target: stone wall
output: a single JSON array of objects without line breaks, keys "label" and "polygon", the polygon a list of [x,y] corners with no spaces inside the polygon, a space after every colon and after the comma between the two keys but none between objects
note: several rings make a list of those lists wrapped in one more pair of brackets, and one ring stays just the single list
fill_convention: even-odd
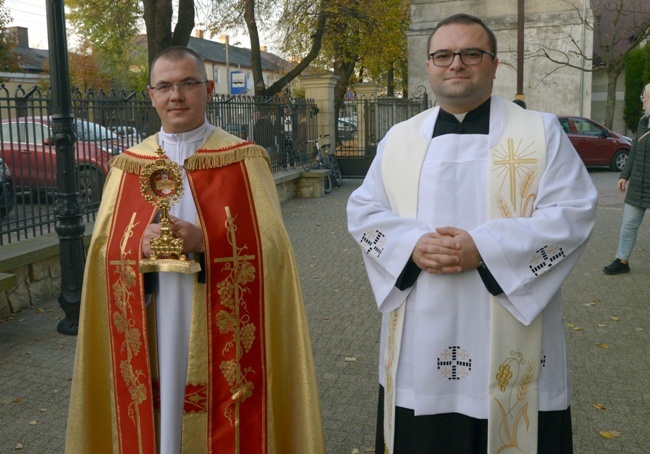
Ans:
[{"label": "stone wall", "polygon": [[[570,63],[590,69],[589,61],[569,52],[575,49],[574,42],[583,49],[587,57],[591,56],[593,48],[593,37],[590,29],[582,19],[590,14],[587,0],[574,0],[570,2],[561,0],[533,0],[525,2],[524,51],[524,93],[527,105],[531,109],[559,114],[583,115],[589,117],[591,113],[591,73],[558,65],[544,56],[544,49],[555,58],[561,58],[564,53],[570,54]],[[464,12],[481,17],[497,36],[499,64],[493,92],[507,99],[514,99],[517,89],[517,1],[500,2],[484,0],[411,0],[411,22],[408,34],[409,60],[409,92],[413,93],[420,87],[426,88],[431,100],[436,100],[429,86],[425,63],[427,56],[427,40],[435,25],[442,19],[453,14]]]}]

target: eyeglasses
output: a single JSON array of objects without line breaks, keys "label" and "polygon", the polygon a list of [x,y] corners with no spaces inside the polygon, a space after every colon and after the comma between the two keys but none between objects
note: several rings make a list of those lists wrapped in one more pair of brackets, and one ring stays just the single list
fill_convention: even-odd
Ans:
[{"label": "eyeglasses", "polygon": [[155,91],[161,94],[171,93],[175,87],[180,91],[181,89],[189,91],[193,91],[195,89],[200,85],[208,81],[206,79],[201,81],[186,81],[172,84],[168,83],[161,83],[156,86],[149,86],[150,89]]},{"label": "eyeglasses", "polygon": [[432,60],[434,65],[440,67],[450,67],[456,55],[458,55],[462,63],[467,66],[477,65],[481,63],[483,54],[490,55],[494,59],[496,54],[479,49],[467,49],[459,52],[453,52],[446,50],[441,50],[430,54],[428,58]]}]

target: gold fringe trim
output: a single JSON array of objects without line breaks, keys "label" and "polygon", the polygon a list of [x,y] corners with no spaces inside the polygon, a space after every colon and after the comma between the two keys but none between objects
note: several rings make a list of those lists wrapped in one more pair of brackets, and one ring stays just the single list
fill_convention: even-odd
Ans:
[{"label": "gold fringe trim", "polygon": [[[228,147],[225,151],[200,149],[186,161],[184,168],[188,171],[201,170],[224,167],[250,158],[264,158],[270,167],[270,159],[267,152],[264,148],[249,142],[240,144],[243,146]],[[142,155],[127,151],[121,154],[113,157],[110,162],[110,166],[117,168],[127,173],[140,175],[145,167],[153,162],[158,157],[147,155]]]},{"label": "gold fringe trim", "polygon": [[139,155],[132,154],[127,151],[119,155],[113,157],[110,162],[110,166],[117,168],[125,172],[140,175],[145,166],[154,162],[157,157],[155,156],[148,156],[146,157]]},{"label": "gold fringe trim", "polygon": [[225,151],[200,149],[193,155],[187,159],[184,166],[187,171],[201,170],[224,167],[241,161],[250,158],[254,158],[261,157],[265,159],[270,167],[270,160],[267,151],[262,147],[249,143],[244,143],[242,146]]}]

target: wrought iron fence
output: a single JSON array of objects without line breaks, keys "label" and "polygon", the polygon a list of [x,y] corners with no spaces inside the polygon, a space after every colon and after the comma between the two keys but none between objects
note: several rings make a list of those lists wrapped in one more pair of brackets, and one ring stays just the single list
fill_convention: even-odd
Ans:
[{"label": "wrought iron fence", "polygon": [[[52,108],[51,93],[36,87],[26,90],[20,87],[13,93],[0,83],[0,215],[0,245],[19,241],[54,231],[54,205],[57,187],[56,155],[50,127]],[[84,208],[83,218],[86,223],[93,222],[100,201],[103,182],[110,166],[110,158],[137,143],[160,129],[160,121],[146,92],[98,92],[73,90],[72,108],[77,124],[77,139],[75,151],[76,175],[80,195]],[[307,148],[307,139],[316,135],[316,116],[318,110],[312,100],[217,95],[208,104],[206,115],[210,122],[244,139],[256,142],[268,150],[274,172],[280,170],[289,146]]]},{"label": "wrought iron fence", "polygon": [[363,97],[344,100],[339,110],[339,117],[337,127],[337,138],[336,155],[344,157],[361,157],[374,154],[377,144],[385,135],[392,126],[413,116],[431,107],[426,91],[423,87],[410,98],[399,98],[379,96]]}]

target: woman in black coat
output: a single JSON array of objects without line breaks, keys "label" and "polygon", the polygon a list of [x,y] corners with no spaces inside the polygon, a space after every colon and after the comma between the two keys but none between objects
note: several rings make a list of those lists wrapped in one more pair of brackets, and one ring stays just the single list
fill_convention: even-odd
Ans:
[{"label": "woman in black coat", "polygon": [[615,260],[603,269],[605,273],[611,275],[630,272],[628,260],[635,243],[638,229],[643,219],[646,209],[650,208],[650,131],[649,127],[650,117],[650,84],[647,84],[642,92],[641,99],[643,103],[644,115],[639,122],[635,138],[627,161],[618,181],[618,187],[621,192],[625,192],[627,183],[627,191],[623,214],[623,222],[621,227],[619,243]]}]

